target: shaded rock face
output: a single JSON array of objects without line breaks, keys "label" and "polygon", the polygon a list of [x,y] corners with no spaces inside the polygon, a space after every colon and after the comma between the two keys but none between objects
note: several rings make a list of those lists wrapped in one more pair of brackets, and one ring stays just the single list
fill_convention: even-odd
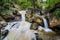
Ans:
[{"label": "shaded rock face", "polygon": [[11,21],[15,19],[15,18],[16,17],[10,16],[7,18],[6,19],[7,22]]},{"label": "shaded rock face", "polygon": [[17,11],[13,12],[13,14],[15,17],[15,19],[13,20],[17,21],[21,20],[21,14],[16,10]]},{"label": "shaded rock face", "polygon": [[58,25],[53,28],[51,28],[51,29],[60,35],[60,25]]},{"label": "shaded rock face", "polygon": [[10,20],[14,20],[15,17],[12,15],[2,15],[2,18],[7,22],[12,21]]},{"label": "shaded rock face", "polygon": [[17,11],[13,12],[12,14],[8,15],[1,15],[3,19],[7,22],[12,22],[21,20],[21,14],[17,13],[19,12]]}]

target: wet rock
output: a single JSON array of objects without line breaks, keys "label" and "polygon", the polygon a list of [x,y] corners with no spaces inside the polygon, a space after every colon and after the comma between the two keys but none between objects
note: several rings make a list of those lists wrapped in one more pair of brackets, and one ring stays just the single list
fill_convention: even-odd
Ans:
[{"label": "wet rock", "polygon": [[33,21],[33,14],[29,13],[28,13],[24,16],[26,16],[26,21],[31,22]]},{"label": "wet rock", "polygon": [[42,18],[38,17],[37,16],[34,20],[34,22],[35,22],[41,26],[43,25],[43,21]]},{"label": "wet rock", "polygon": [[59,20],[55,20],[57,19],[53,20],[50,22],[50,28],[57,33],[60,33],[60,24]]},{"label": "wet rock", "polygon": [[55,26],[52,28],[51,29],[56,32],[56,33],[60,35],[60,25],[56,25],[58,26]]},{"label": "wet rock", "polygon": [[17,11],[19,10],[15,10],[15,12],[11,13],[16,16],[21,16],[21,14]]},{"label": "wet rock", "polygon": [[2,15],[2,18],[7,22],[8,22],[15,19],[16,18],[12,15]]},{"label": "wet rock", "polygon": [[44,40],[40,37],[37,37],[37,40]]},{"label": "wet rock", "polygon": [[4,21],[0,21],[0,29],[7,26],[8,24],[8,23]]},{"label": "wet rock", "polygon": [[42,40],[42,38],[40,38],[38,33],[35,33],[36,37],[36,40]]},{"label": "wet rock", "polygon": [[52,27],[52,28],[57,26],[58,24],[59,26],[59,21],[58,20],[54,20],[50,22],[50,27]]},{"label": "wet rock", "polygon": [[7,18],[6,19],[7,22],[11,21],[15,19],[15,18],[16,17],[10,16]]},{"label": "wet rock", "polygon": [[19,10],[15,10],[15,12],[13,12],[13,14],[15,17],[14,21],[20,21],[21,19],[21,14],[17,11]]},{"label": "wet rock", "polygon": [[36,23],[32,23],[30,29],[37,30],[38,28],[38,24]]},{"label": "wet rock", "polygon": [[17,21],[21,21],[21,17],[20,16],[16,16],[14,20]]},{"label": "wet rock", "polygon": [[7,36],[9,31],[7,30],[2,29],[1,32],[1,36],[3,40],[6,36]]}]

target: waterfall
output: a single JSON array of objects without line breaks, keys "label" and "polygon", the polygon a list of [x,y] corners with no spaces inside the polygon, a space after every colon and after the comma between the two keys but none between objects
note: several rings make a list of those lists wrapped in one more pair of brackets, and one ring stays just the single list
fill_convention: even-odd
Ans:
[{"label": "waterfall", "polygon": [[45,17],[43,15],[42,19],[44,24],[44,27],[40,26],[39,27],[38,29],[40,30],[44,30],[46,32],[53,32],[50,28],[49,30],[48,23]]},{"label": "waterfall", "polygon": [[19,11],[20,15],[21,13],[22,21],[25,21],[25,17],[26,11]]},{"label": "waterfall", "polygon": [[[26,39],[27,40],[31,40],[33,38],[35,40],[36,40],[35,34],[33,33],[37,33],[33,30],[30,30],[30,25],[32,24],[28,22],[24,22],[22,21],[20,22],[14,22],[7,26],[12,26],[9,28],[11,28],[9,33],[8,36],[3,40],[22,40]],[[19,24],[17,27],[17,23]],[[18,27],[20,28],[17,28]]]},{"label": "waterfall", "polygon": [[44,15],[42,18],[44,23],[44,30],[47,32],[52,32],[52,30],[48,28],[48,23],[46,19],[45,17],[44,19]]},{"label": "waterfall", "polygon": [[25,15],[26,14],[22,15],[22,21],[25,21]]},{"label": "waterfall", "polygon": [[7,27],[8,30],[10,31],[8,35],[4,40],[32,40],[32,38],[35,40],[36,40],[35,34],[33,33],[37,33],[32,30],[30,30],[31,23],[30,23],[26,21],[25,22],[25,17],[26,11],[18,11],[21,15],[22,16],[21,20],[23,21],[16,22],[18,21],[14,22],[11,22]]},{"label": "waterfall", "polygon": [[42,18],[44,23],[44,28],[47,29],[48,29],[48,25],[47,21],[44,17]]}]

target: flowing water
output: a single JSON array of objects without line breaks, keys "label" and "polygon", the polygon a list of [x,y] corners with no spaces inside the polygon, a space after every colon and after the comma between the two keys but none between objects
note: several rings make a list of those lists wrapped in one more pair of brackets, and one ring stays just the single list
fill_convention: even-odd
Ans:
[{"label": "flowing water", "polygon": [[45,17],[43,16],[42,18],[44,23],[44,27],[40,26],[39,25],[39,30],[43,30],[42,29],[47,32],[52,32],[52,30],[50,28],[49,30],[48,23]]},{"label": "flowing water", "polygon": [[[7,37],[4,38],[4,40],[34,40],[32,39],[36,40],[36,35],[33,33],[39,33],[37,31],[31,30],[30,29],[31,23],[30,23],[26,21],[25,22],[25,17],[26,11],[17,11],[21,14],[22,18],[21,19],[22,21],[11,22],[9,23],[8,24],[5,29],[8,29],[9,31],[9,35],[8,33]],[[40,26],[40,29],[42,29],[47,32],[52,32],[52,30],[48,28],[48,24],[46,19],[43,17],[42,17],[44,24],[44,28]]]},{"label": "flowing water", "polygon": [[32,39],[36,40],[35,34],[33,33],[37,33],[33,30],[30,30],[31,23],[25,21],[25,17],[26,11],[19,11],[19,12],[22,16],[22,21],[14,22],[9,23],[6,28],[7,29],[9,30],[9,34],[7,36],[4,40],[32,40]]},{"label": "flowing water", "polygon": [[47,32],[52,32],[52,30],[48,28],[48,23],[46,19],[46,18],[43,17],[44,27],[46,29],[43,29]]},{"label": "flowing water", "polygon": [[19,11],[19,13],[20,13],[22,17],[22,21],[25,21],[25,17],[26,11]]}]

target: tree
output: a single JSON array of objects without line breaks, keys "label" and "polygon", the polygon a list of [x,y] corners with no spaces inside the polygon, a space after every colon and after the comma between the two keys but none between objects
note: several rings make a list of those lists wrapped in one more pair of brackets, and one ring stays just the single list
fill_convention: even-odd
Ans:
[{"label": "tree", "polygon": [[13,7],[13,4],[11,0],[0,0],[0,13],[7,13],[13,11],[9,8]]}]

